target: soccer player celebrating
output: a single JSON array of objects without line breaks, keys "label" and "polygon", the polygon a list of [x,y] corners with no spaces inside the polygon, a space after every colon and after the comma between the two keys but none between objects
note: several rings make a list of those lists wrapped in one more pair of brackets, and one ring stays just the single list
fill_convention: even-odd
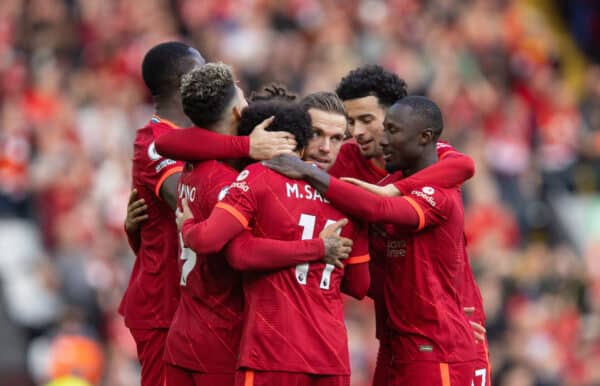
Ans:
[{"label": "soccer player celebrating", "polygon": [[[389,344],[393,357],[386,375],[388,385],[441,385],[470,386],[476,356],[473,335],[462,306],[460,289],[464,286],[464,215],[459,189],[432,185],[415,188],[406,196],[389,198],[377,196],[360,188],[341,181],[292,157],[282,156],[266,162],[267,165],[291,177],[304,178],[329,199],[332,204],[344,211],[366,221],[384,223],[387,231],[384,289],[389,331]],[[436,143],[443,129],[442,115],[437,105],[427,98],[410,96],[399,100],[387,111],[384,123],[384,134],[381,143],[387,170],[392,173],[399,171],[406,177],[437,163]]]},{"label": "soccer player celebrating", "polygon": [[[142,366],[142,385],[162,385],[164,380],[163,352],[166,334],[179,299],[177,263],[177,233],[173,211],[176,204],[176,186],[183,164],[163,157],[156,151],[155,142],[160,136],[181,126],[189,126],[190,122],[182,110],[179,89],[181,76],[205,62],[198,51],[187,45],[177,42],[167,42],[155,46],[145,55],[142,66],[143,80],[153,96],[155,114],[146,126],[138,130],[135,139],[132,171],[133,187],[146,207],[147,219],[139,215],[136,220],[145,222],[140,228],[127,223],[128,237],[136,258],[128,286],[119,309],[136,342],[139,360]],[[253,156],[260,159],[268,158],[277,153],[295,148],[290,133],[268,133],[263,130],[266,123],[250,137],[229,137],[203,130],[197,130],[202,140],[198,146],[204,146],[204,150],[210,157],[215,153],[235,157]]]},{"label": "soccer player celebrating", "polygon": [[[181,298],[166,340],[165,359],[167,363],[166,384],[179,386],[210,385],[233,385],[241,333],[243,299],[240,274],[230,267],[222,253],[210,255],[197,255],[188,248],[182,248],[180,261],[181,273],[179,283],[182,287]],[[243,93],[236,85],[230,68],[222,63],[209,63],[188,73],[183,77],[181,89],[183,109],[195,125],[226,135],[236,135],[238,123],[246,103]],[[205,162],[188,163],[183,171],[179,185],[179,199],[187,199],[195,217],[199,219],[207,218],[215,205],[225,194],[239,172],[224,162],[210,160]],[[321,259],[323,247],[327,257],[337,258],[341,257],[336,246],[343,239],[335,233],[337,227],[331,227],[330,232],[318,239],[292,242],[254,238],[251,249],[255,255],[264,258],[255,265],[253,259],[243,259],[246,269],[276,269]],[[247,254],[249,249],[239,247],[236,239],[229,248]],[[255,125],[245,125],[247,134]],[[244,110],[244,114],[253,112],[251,108]],[[350,249],[342,246],[339,250]]]},{"label": "soccer player celebrating", "polygon": [[[384,168],[383,152],[379,142],[383,135],[383,123],[386,111],[393,103],[407,95],[407,84],[395,74],[377,65],[366,65],[355,69],[342,78],[336,89],[337,93],[343,101],[347,113],[349,128],[353,140],[344,143],[335,163],[329,172],[334,177],[351,177],[371,184],[388,182],[390,177]],[[409,177],[384,186],[369,186],[377,189],[378,194],[391,196],[415,186],[431,184],[440,184],[444,187],[458,186],[474,175],[474,162],[468,157],[455,151],[451,146],[443,142],[438,142],[438,157],[445,162],[437,163]],[[368,295],[374,299],[376,320],[376,335],[380,343],[373,383],[374,386],[388,385],[385,370],[391,359],[385,324],[388,318],[386,311],[382,284],[385,273],[385,260],[379,257],[382,246],[378,245],[378,234],[385,233],[379,226],[370,225],[371,263],[371,288]]]},{"label": "soccer player celebrating", "polygon": [[[341,268],[322,262],[304,263],[292,268],[258,272],[245,272],[243,277],[245,300],[243,335],[241,340],[238,385],[246,384],[345,385],[349,384],[349,363],[346,331],[343,320],[341,289],[358,298],[365,295],[369,281],[366,237],[356,225],[350,223],[343,228],[342,235],[349,235],[355,242],[350,257]],[[253,164],[240,173],[223,200],[219,202],[207,220],[196,224],[184,202],[185,213],[179,217],[185,245],[198,253],[211,253],[221,248],[233,237],[249,227],[255,236],[283,240],[312,240],[315,231],[344,218],[343,214],[329,205],[306,183],[290,180],[266,168],[261,164]],[[299,153],[303,151],[310,134],[310,116],[299,105],[280,106],[285,112],[276,117],[272,125],[285,127],[295,134]],[[247,127],[273,114],[273,107],[284,102],[257,102],[244,112],[239,128],[240,134]]]}]

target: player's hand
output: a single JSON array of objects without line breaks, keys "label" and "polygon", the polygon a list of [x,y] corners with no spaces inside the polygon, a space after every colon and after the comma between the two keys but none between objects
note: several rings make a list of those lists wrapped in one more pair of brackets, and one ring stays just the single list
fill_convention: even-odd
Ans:
[{"label": "player's hand", "polygon": [[249,137],[250,139],[250,149],[249,153],[250,157],[256,160],[265,160],[270,159],[280,154],[292,153],[297,146],[295,138],[291,133],[283,131],[271,132],[265,130],[272,122],[275,117],[269,117],[255,127]]},{"label": "player's hand", "polygon": [[137,232],[139,228],[140,224],[148,219],[147,206],[143,198],[137,200],[137,190],[133,189],[130,194],[127,208],[127,212],[125,220],[125,229],[127,233]]},{"label": "player's hand", "polygon": [[469,321],[473,330],[474,335],[476,340],[483,342],[485,339],[486,330],[481,324],[471,321]]},{"label": "player's hand", "polygon": [[393,184],[389,184],[384,186],[380,186],[369,183],[358,179],[346,177],[342,177],[341,180],[351,183],[371,192],[377,195],[387,197],[401,196],[402,194]]},{"label": "player's hand", "polygon": [[306,167],[314,167],[313,165],[306,163],[296,156],[294,155],[284,154],[275,157],[271,160],[263,161],[263,164],[273,170],[290,178],[301,179],[305,177],[305,173]]},{"label": "player's hand", "polygon": [[324,228],[318,236],[324,241],[325,247],[325,254],[324,261],[328,264],[332,264],[338,268],[343,268],[343,264],[341,260],[348,258],[352,250],[353,241],[350,239],[340,236],[341,228],[348,223],[348,219],[343,219]]},{"label": "player's hand", "polygon": [[194,216],[190,209],[186,198],[183,198],[181,203],[182,209],[182,210],[178,208],[176,212],[176,220],[178,231],[181,232],[183,224],[189,219],[193,219],[195,217]]}]

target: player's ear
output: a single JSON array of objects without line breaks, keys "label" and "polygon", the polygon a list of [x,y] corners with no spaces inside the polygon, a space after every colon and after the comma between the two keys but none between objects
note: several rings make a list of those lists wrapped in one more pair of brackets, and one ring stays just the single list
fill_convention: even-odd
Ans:
[{"label": "player's ear", "polygon": [[420,135],[419,136],[419,144],[421,145],[425,145],[434,141],[434,135],[432,130],[428,128],[426,129],[421,131]]},{"label": "player's ear", "polygon": [[241,110],[242,110],[239,105],[238,107],[237,105],[232,107],[233,112],[232,110],[234,116],[237,122],[241,120]]}]

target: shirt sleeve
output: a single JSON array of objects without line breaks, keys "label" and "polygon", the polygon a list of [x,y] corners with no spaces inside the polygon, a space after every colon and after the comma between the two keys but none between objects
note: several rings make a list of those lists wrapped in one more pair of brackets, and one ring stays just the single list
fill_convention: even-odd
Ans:
[{"label": "shirt sleeve", "polygon": [[169,158],[165,158],[156,151],[155,141],[148,145],[146,150],[147,162],[147,166],[144,173],[146,179],[146,183],[150,186],[153,186],[155,195],[160,199],[162,199],[160,192],[162,186],[166,179],[174,174],[182,172],[183,168],[183,163]]},{"label": "shirt sleeve", "polygon": [[234,182],[230,185],[227,193],[223,200],[217,203],[216,207],[229,212],[231,216],[238,220],[245,229],[250,229],[258,206],[257,196],[268,182],[264,178],[264,170],[259,170],[251,165],[240,173]]},{"label": "shirt sleeve", "polygon": [[250,141],[249,136],[232,136],[215,133],[204,129],[192,127],[184,129],[174,130],[159,137],[156,141],[156,147],[158,152],[167,157],[174,159],[188,161],[195,161],[217,159],[233,159],[249,157]]},{"label": "shirt sleeve", "polygon": [[353,246],[349,258],[345,261],[345,265],[349,265],[356,264],[365,263],[370,261],[368,238],[368,228],[366,224],[361,224],[359,225],[355,225],[357,228],[353,237]]},{"label": "shirt sleeve", "polygon": [[370,281],[369,263],[370,259],[368,241],[368,228],[365,224],[358,229],[353,239],[354,243],[350,257],[345,261],[344,276],[341,288],[343,292],[357,299],[362,299],[367,293],[369,289]]},{"label": "shirt sleeve", "polygon": [[423,186],[436,185],[445,188],[451,188],[460,186],[467,180],[473,177],[475,170],[474,162],[470,157],[454,150],[448,150],[445,146],[443,151],[440,156],[438,148],[439,161],[428,167],[408,177],[395,182],[394,185],[402,194],[407,194],[416,187]]},{"label": "shirt sleeve", "polygon": [[254,236],[248,231],[242,233],[229,243],[226,249],[226,256],[231,266],[235,269],[243,271],[262,270],[274,270],[281,269],[303,263],[319,260],[324,257],[324,242],[319,238],[310,240],[288,241],[260,238]]},{"label": "shirt sleeve", "polygon": [[420,223],[419,213],[414,205],[404,197],[384,197],[374,194],[352,184],[344,182],[332,177],[325,197],[338,209],[345,213],[367,222],[381,222],[407,226],[416,228]]},{"label": "shirt sleeve", "polygon": [[182,233],[184,245],[199,254],[211,254],[216,253],[224,248],[227,243],[244,229],[237,219],[231,216],[230,212],[217,208],[215,208],[207,219],[201,222],[196,222],[193,218],[186,221],[182,227]]}]

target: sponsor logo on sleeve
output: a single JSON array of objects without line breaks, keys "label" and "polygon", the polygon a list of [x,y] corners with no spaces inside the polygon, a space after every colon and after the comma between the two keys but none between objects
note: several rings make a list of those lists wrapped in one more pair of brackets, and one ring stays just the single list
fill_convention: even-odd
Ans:
[{"label": "sponsor logo on sleeve", "polygon": [[[411,191],[411,195],[416,196],[421,198],[431,205],[432,207],[436,207],[436,202],[434,198],[431,194],[432,194],[436,191],[433,188],[429,187],[425,187],[421,190],[415,190]],[[432,192],[430,193],[425,193],[427,192]]]},{"label": "sponsor logo on sleeve", "polygon": [[161,161],[155,168],[156,173],[160,172],[162,169],[168,166],[176,163],[176,161],[169,159],[165,159]]},{"label": "sponsor logo on sleeve", "polygon": [[422,188],[422,190],[425,194],[429,195],[433,195],[435,192],[434,188],[427,186],[426,186]]}]

